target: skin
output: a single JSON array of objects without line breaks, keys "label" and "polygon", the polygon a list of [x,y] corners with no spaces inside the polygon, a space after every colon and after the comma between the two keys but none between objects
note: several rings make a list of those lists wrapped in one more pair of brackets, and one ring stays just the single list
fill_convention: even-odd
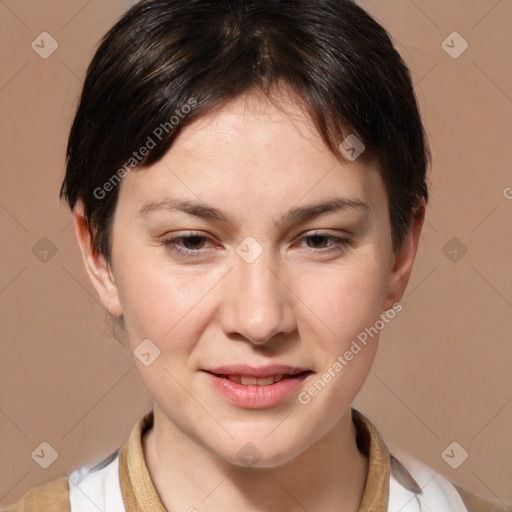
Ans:
[{"label": "skin", "polygon": [[[156,488],[167,510],[249,511],[358,510],[367,476],[368,460],[358,449],[349,407],[369,373],[378,345],[377,336],[306,406],[298,402],[296,393],[274,407],[252,410],[232,404],[213,389],[200,369],[237,363],[261,366],[276,363],[298,365],[313,370],[299,391],[307,390],[350,346],[355,338],[402,298],[410,275],[426,210],[422,204],[398,253],[392,251],[387,194],[376,162],[364,164],[361,159],[343,164],[328,150],[313,125],[291,96],[282,93],[272,101],[255,92],[235,100],[186,127],[162,160],[149,167],[129,173],[121,183],[112,232],[112,268],[91,248],[90,235],[80,203],[75,210],[75,230],[86,269],[105,307],[114,316],[123,316],[128,335],[126,341],[132,352],[147,337],[159,348],[160,356],[148,367],[134,357],[134,365],[153,400],[155,424],[143,439],[144,457]],[[230,223],[163,210],[146,215],[138,214],[144,203],[174,196],[220,208]],[[368,203],[368,209],[347,208],[294,224],[279,223],[289,209],[334,197],[344,197]],[[180,244],[200,254],[197,258],[175,255],[160,241],[171,236],[190,236],[190,230],[208,238]],[[253,237],[264,251],[253,263],[247,263],[235,250],[246,237]],[[249,441],[261,452],[261,459],[252,467],[243,466],[236,453]],[[340,247],[330,236],[346,237],[351,244]],[[307,239],[320,230],[324,237]]]}]

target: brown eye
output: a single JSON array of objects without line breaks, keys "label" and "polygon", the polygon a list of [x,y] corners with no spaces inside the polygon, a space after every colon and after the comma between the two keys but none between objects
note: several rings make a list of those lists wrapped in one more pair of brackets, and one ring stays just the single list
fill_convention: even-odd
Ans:
[{"label": "brown eye", "polygon": [[169,248],[170,251],[181,256],[192,257],[198,256],[202,251],[204,243],[209,238],[202,235],[193,233],[185,236],[177,236],[162,240],[161,243]]},{"label": "brown eye", "polygon": [[[350,240],[322,233],[313,233],[313,234],[303,237],[303,240],[305,240],[308,248],[315,252],[329,253],[343,250],[348,246],[350,246]],[[328,241],[333,242],[327,245],[326,245]]]}]

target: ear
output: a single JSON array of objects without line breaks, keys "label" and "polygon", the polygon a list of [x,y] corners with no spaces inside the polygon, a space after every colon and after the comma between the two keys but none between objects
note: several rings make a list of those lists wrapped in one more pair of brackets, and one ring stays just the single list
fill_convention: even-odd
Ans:
[{"label": "ear", "polygon": [[118,295],[118,291],[113,274],[108,266],[104,257],[96,252],[92,246],[92,237],[90,227],[84,215],[83,204],[78,203],[73,212],[75,233],[81,252],[83,261],[87,272],[104,306],[112,315],[117,316],[122,315],[122,310]]},{"label": "ear", "polygon": [[412,270],[413,264],[417,250],[421,231],[425,217],[426,208],[424,199],[421,199],[411,220],[407,234],[405,236],[399,249],[393,257],[387,284],[387,293],[384,305],[384,310],[390,309],[395,303],[400,301],[406,289]]}]

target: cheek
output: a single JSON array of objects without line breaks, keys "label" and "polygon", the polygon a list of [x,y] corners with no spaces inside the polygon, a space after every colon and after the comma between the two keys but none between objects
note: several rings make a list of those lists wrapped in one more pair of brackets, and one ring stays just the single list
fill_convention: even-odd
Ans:
[{"label": "cheek", "polygon": [[[151,270],[141,266],[138,270],[125,268],[121,278],[122,284],[120,299],[122,303],[129,343],[134,359],[134,363],[143,383],[155,400],[164,404],[169,395],[184,409],[190,398],[179,383],[186,382],[190,371],[190,356],[193,352],[201,335],[205,318],[204,309],[208,301],[208,293],[218,279],[214,276],[199,276],[155,267]],[[152,362],[146,366],[142,358],[138,360],[138,355],[150,351]],[[148,338],[155,346],[148,344]]]},{"label": "cheek", "polygon": [[201,274],[156,266],[150,267],[142,265],[138,267],[132,262],[124,267],[120,264],[119,296],[131,342],[136,345],[139,340],[147,338],[154,339],[157,345],[167,345],[179,338],[181,348],[188,345],[187,340],[191,339],[194,331],[194,327],[198,322],[198,313],[203,310],[208,301],[204,300],[214,287],[216,282],[222,277],[222,273],[213,271]]},{"label": "cheek", "polygon": [[377,351],[380,328],[375,329],[375,324],[379,321],[382,310],[385,282],[380,265],[354,265],[325,276],[320,279],[316,276],[308,294],[308,304],[312,305],[313,312],[307,317],[311,319],[309,327],[316,326],[308,334],[312,341],[311,349],[315,355],[317,374],[299,398],[300,403],[310,408],[311,414],[321,416],[327,414],[326,425],[332,425],[339,417],[331,411],[343,411],[352,403],[365,381],[370,371]]},{"label": "cheek", "polygon": [[376,259],[361,260],[336,268],[332,268],[327,272],[306,274],[301,280],[302,296],[315,321],[325,331],[325,335],[318,338],[333,341],[341,349],[367,327],[375,323],[382,311],[383,301],[385,294],[385,277],[381,267]]}]

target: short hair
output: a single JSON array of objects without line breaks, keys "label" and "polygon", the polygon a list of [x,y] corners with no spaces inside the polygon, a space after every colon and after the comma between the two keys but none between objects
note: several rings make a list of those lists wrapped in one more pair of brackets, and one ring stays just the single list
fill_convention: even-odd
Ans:
[{"label": "short hair", "polygon": [[339,145],[351,134],[364,144],[363,161],[376,158],[388,197],[393,251],[399,248],[421,199],[428,200],[426,173],[431,157],[409,70],[394,46],[388,32],[352,0],[142,0],[129,9],[103,38],[88,68],[80,100],[68,139],[65,176],[60,193],[72,210],[79,199],[84,205],[84,215],[90,227],[93,247],[111,264],[111,228],[118,192],[117,182],[130,170],[140,170],[158,161],[167,151],[180,131],[190,123],[242,95],[259,90],[267,95],[287,89],[309,116],[327,146],[340,162],[348,162]]}]

